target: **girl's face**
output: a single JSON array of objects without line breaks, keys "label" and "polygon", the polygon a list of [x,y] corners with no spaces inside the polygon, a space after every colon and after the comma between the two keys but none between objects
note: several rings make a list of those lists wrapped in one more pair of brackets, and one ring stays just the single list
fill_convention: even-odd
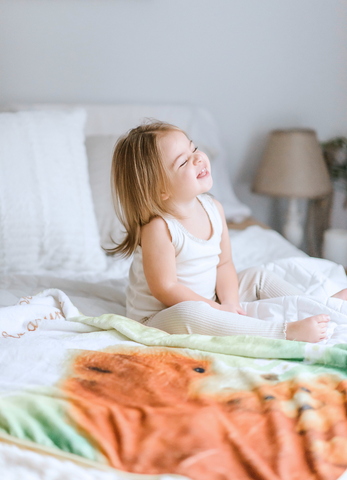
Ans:
[{"label": "girl's face", "polygon": [[188,139],[184,133],[178,130],[173,130],[166,133],[158,138],[159,147],[162,155],[162,160],[170,171],[172,196],[163,195],[164,200],[169,199],[180,202],[189,202],[198,195],[206,192],[211,189],[213,182],[211,175],[210,163],[208,157],[194,145],[192,141]]}]

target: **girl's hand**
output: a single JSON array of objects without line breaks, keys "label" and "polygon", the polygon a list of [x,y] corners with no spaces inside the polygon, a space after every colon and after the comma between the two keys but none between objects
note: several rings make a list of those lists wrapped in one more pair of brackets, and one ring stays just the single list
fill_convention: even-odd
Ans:
[{"label": "girl's hand", "polygon": [[224,303],[220,305],[219,304],[219,309],[225,311],[233,313],[235,313],[246,316],[247,314],[241,307],[238,302],[227,302],[229,303]]}]

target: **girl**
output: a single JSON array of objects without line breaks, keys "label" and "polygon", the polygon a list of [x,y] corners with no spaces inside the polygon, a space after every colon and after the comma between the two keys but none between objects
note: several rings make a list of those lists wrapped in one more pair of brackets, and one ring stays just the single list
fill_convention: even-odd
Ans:
[{"label": "girl", "polygon": [[213,187],[209,159],[187,136],[181,129],[163,122],[156,121],[136,127],[117,141],[112,164],[112,181],[116,212],[127,232],[126,239],[109,252],[127,257],[134,253],[127,292],[127,316],[148,326],[160,329],[172,334],[194,333],[221,336],[246,334],[281,339],[317,342],[325,338],[329,316],[317,315],[295,322],[268,321],[247,317],[239,302],[289,295],[299,295],[300,291],[270,271],[256,268],[248,269],[237,275],[232,261],[230,240],[223,209],[220,203],[207,193]]}]

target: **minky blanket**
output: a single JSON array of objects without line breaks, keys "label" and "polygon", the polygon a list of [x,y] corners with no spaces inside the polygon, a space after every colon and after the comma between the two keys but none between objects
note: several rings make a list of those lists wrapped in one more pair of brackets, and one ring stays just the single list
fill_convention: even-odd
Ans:
[{"label": "minky blanket", "polygon": [[[303,310],[312,314],[329,312],[332,326],[327,341],[317,344],[269,339],[251,336],[217,337],[198,335],[172,335],[142,325],[125,317],[109,314],[95,318],[83,316],[62,291],[52,288],[32,297],[23,297],[17,305],[0,309],[0,432],[47,447],[53,447],[130,473],[153,475],[158,478],[167,473],[197,480],[256,479],[268,480],[289,479],[337,480],[347,468],[347,346],[344,340],[347,326],[347,302],[328,298],[329,288],[334,293],[334,280],[322,271],[311,274],[311,285],[316,284],[316,294],[274,299],[243,305],[248,313],[268,310],[269,318],[289,314],[291,319],[299,318]],[[300,270],[308,259],[292,261]],[[340,287],[345,279],[336,277],[335,289]]]}]

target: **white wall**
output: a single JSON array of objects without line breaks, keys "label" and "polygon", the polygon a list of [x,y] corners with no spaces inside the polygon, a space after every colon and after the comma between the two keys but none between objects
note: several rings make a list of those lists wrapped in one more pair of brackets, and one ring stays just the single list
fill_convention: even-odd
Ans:
[{"label": "white wall", "polygon": [[250,187],[269,130],[280,127],[304,126],[315,128],[321,141],[347,132],[347,0],[0,0],[0,102],[156,102],[192,103],[208,107],[218,122],[230,160],[230,173],[239,197],[249,204],[258,218],[272,224],[270,200],[251,194]]}]

